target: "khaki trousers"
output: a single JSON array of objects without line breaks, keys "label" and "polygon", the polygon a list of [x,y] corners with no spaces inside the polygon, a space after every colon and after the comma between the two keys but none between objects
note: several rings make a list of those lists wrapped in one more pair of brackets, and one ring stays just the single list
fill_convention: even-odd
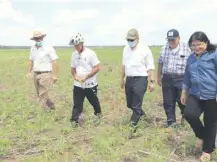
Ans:
[{"label": "khaki trousers", "polygon": [[52,74],[50,73],[42,73],[40,74],[34,73],[34,83],[36,90],[37,96],[38,96],[41,107],[46,108],[47,105],[50,108],[54,108],[54,103],[50,100],[49,95],[50,92],[52,88],[53,82],[52,78]]}]

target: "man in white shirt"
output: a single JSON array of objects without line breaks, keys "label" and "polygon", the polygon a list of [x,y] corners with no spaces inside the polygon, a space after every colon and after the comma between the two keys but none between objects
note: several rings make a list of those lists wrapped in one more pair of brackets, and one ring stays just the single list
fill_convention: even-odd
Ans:
[{"label": "man in white shirt", "polygon": [[49,93],[51,89],[53,84],[57,81],[57,61],[58,57],[56,54],[55,49],[51,46],[45,45],[44,42],[44,37],[47,35],[41,31],[33,31],[33,35],[31,39],[35,41],[35,45],[31,46],[30,53],[28,71],[27,78],[31,78],[31,73],[33,70],[34,74],[34,83],[41,107],[46,108],[44,109],[49,111],[49,110],[55,108],[54,104],[49,97]]},{"label": "man in white shirt", "polygon": [[[146,46],[142,45],[139,41],[139,34],[137,30],[133,28],[128,31],[126,38],[128,45],[125,46],[123,50],[122,70],[121,83],[121,88],[124,88],[124,83],[125,85],[125,91],[127,103],[127,107],[131,109],[132,109],[133,113],[131,117],[131,124],[135,126],[138,122],[141,116],[146,114],[143,112],[142,108],[143,98],[145,93],[147,89],[148,81],[148,77],[150,82],[149,86],[150,92],[154,91],[155,84],[154,73],[154,67],[155,69],[152,53],[148,46]],[[125,76],[126,78],[126,83],[124,80]]]},{"label": "man in white shirt", "polygon": [[89,102],[93,107],[94,109],[94,115],[95,115],[100,118],[101,114],[101,108],[99,100],[97,96],[97,88],[98,84],[96,78],[96,76],[99,71],[99,64],[100,62],[97,57],[96,53],[92,50],[84,46],[84,39],[80,33],[77,33],[71,40],[69,44],[74,46],[76,50],[73,52],[71,62],[71,72],[74,78],[73,99],[74,103],[73,108],[71,120],[71,122],[77,125],[78,124],[78,120],[80,115],[83,110],[83,105],[84,99],[86,96]]}]

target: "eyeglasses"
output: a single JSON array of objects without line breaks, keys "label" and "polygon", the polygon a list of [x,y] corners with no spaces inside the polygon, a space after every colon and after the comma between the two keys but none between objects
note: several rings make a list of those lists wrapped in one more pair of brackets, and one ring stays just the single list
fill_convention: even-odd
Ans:
[{"label": "eyeglasses", "polygon": [[132,42],[136,40],[134,39],[127,39],[128,42]]},{"label": "eyeglasses", "polygon": [[190,48],[194,48],[199,47],[205,44],[206,43],[201,43],[197,44],[192,44],[191,43]]}]

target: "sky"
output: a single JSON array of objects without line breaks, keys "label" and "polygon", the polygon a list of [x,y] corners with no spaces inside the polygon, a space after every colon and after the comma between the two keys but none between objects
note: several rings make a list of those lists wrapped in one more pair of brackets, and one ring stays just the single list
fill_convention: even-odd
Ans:
[{"label": "sky", "polygon": [[127,31],[132,28],[136,28],[139,32],[140,36],[140,41],[148,45],[160,45],[166,43],[166,34],[168,30],[173,28],[179,31],[182,42],[187,42],[191,34],[196,31],[204,31],[212,43],[217,43],[217,0],[0,0],[0,45],[32,45],[33,42],[30,40],[33,30],[38,29],[43,30],[47,35],[45,41],[53,45],[68,45],[70,38],[79,31],[84,36],[86,45],[123,45],[127,43],[125,39]]}]

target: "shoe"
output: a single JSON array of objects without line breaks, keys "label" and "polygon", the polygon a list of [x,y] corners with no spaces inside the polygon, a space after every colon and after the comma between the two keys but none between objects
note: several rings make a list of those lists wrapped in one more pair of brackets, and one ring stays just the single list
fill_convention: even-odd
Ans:
[{"label": "shoe", "polygon": [[97,126],[101,124],[103,120],[102,114],[101,113],[99,114],[94,115],[94,117],[93,122],[95,126]]},{"label": "shoe", "polygon": [[75,128],[79,126],[79,122],[77,121],[73,121],[75,120],[70,119],[70,122],[73,128]]}]

